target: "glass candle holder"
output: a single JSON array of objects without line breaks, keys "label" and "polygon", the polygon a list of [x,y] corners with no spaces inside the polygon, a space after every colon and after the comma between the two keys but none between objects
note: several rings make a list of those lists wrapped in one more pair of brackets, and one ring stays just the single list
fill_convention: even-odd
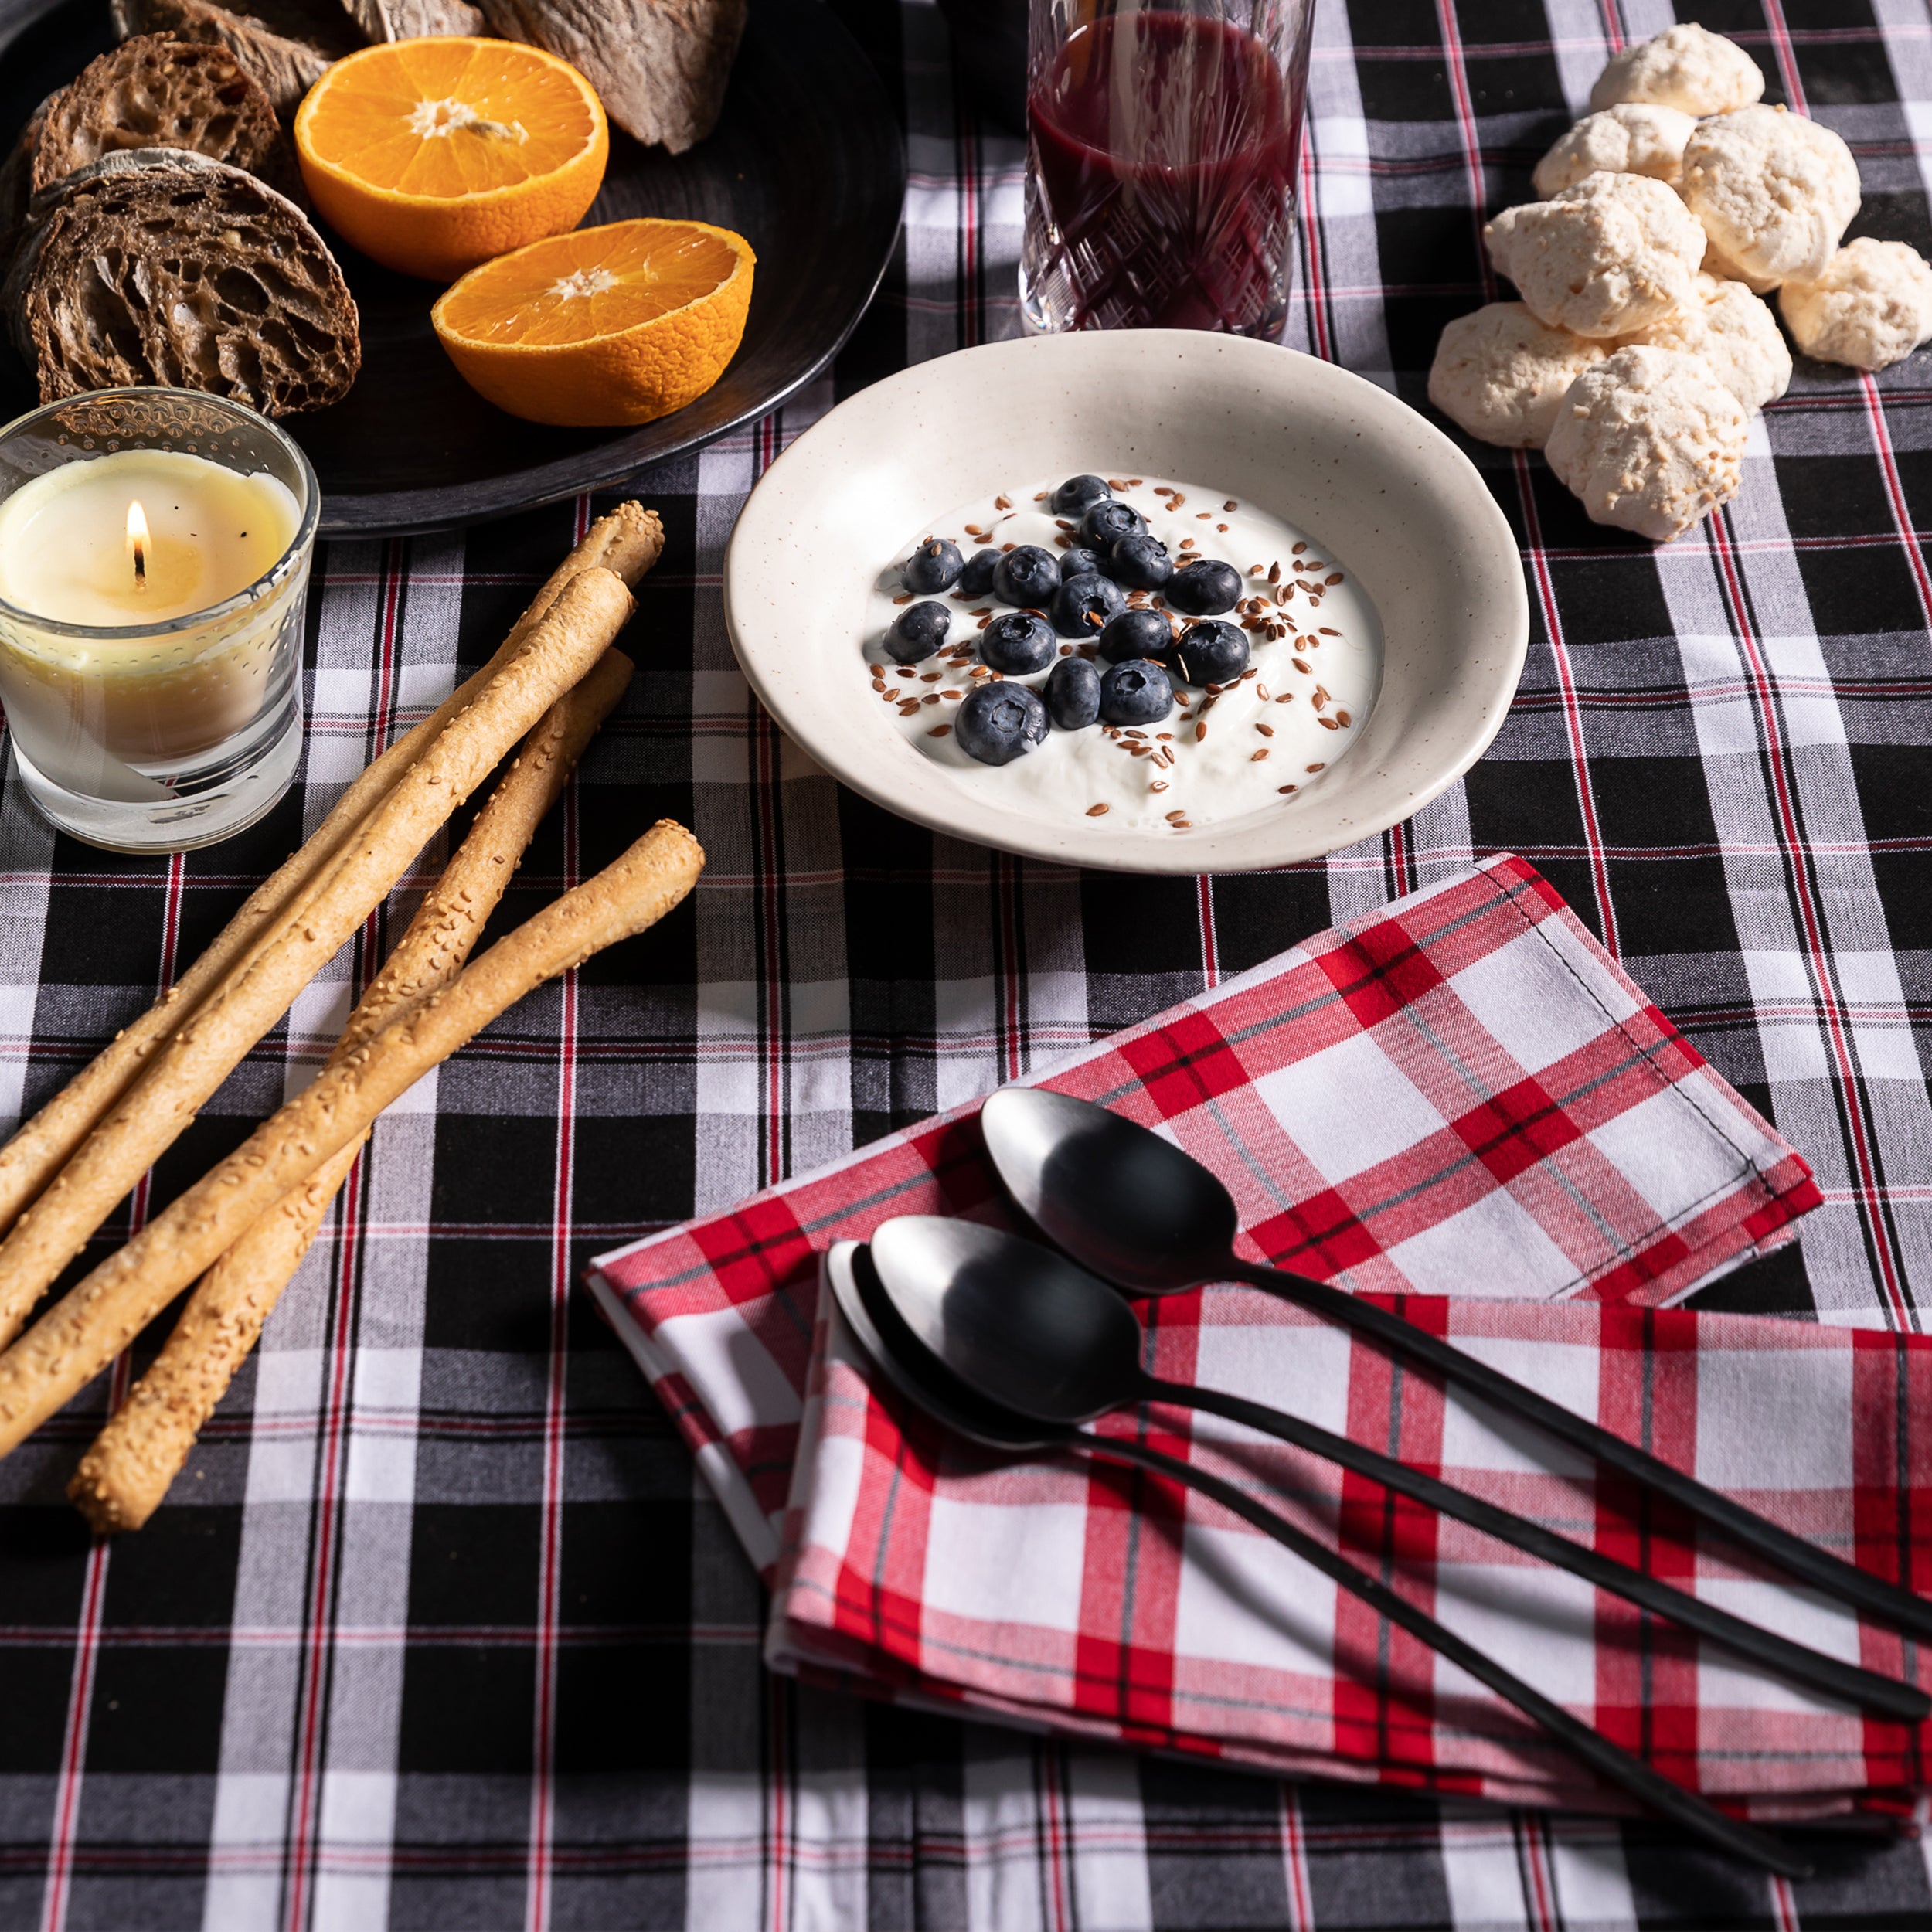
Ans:
[{"label": "glass candle holder", "polygon": [[91,844],[148,854],[196,848],[229,837],[269,811],[294,780],[302,746],[301,660],[305,597],[319,510],[319,485],[304,453],[273,423],[243,405],[194,391],[141,388],[100,392],[46,405],[0,430],[0,686],[16,770],[29,797],[51,824]]},{"label": "glass candle holder", "polygon": [[1150,5],[1140,0],[1030,0],[1027,101],[1029,147],[1020,286],[1024,322],[1033,332],[1142,327],[1191,328],[1275,339],[1284,327],[1314,0],[1187,0]]}]

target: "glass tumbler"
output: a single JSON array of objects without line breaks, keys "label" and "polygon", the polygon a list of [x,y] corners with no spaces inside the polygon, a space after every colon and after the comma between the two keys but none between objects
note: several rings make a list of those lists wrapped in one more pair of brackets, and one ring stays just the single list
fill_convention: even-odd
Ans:
[{"label": "glass tumbler", "polygon": [[1030,0],[1027,101],[1029,153],[1020,283],[1023,318],[1030,332],[1148,327],[1201,328],[1274,339],[1284,328],[1314,0],[1186,0],[1154,5],[1141,0]]},{"label": "glass tumbler", "polygon": [[319,513],[320,488],[305,456],[282,431],[251,410],[220,397],[183,390],[139,388],[99,392],[46,405],[0,430],[0,504],[54,469],[131,451],[178,452],[242,477],[272,476],[294,501],[293,534],[259,577],[202,609],[165,621],[100,625],[63,621],[0,598],[0,692],[16,768],[27,794],[49,821],[87,842],[114,850],[148,854],[198,848],[231,836],[267,812],[288,788],[299,764],[302,740],[301,672],[305,594]]}]

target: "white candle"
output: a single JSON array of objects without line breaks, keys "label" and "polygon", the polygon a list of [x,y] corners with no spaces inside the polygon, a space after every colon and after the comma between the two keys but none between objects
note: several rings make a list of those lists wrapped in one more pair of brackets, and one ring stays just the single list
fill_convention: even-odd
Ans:
[{"label": "white candle", "polygon": [[[32,480],[0,503],[0,599],[31,615],[66,624],[144,631],[219,604],[267,574],[293,541],[301,516],[294,495],[277,478],[262,473],[245,474],[185,452],[133,449],[63,465]],[[131,508],[138,505],[148,537],[138,551],[131,532]]]}]

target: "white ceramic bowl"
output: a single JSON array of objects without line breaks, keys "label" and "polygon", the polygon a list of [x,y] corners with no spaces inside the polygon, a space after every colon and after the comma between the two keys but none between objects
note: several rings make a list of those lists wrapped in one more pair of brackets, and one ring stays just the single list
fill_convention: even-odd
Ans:
[{"label": "white ceramic bowl", "polygon": [[[1270,344],[1185,331],[1049,335],[989,345],[925,362],[874,385],[839,405],[781,456],[750,496],[726,551],[723,593],[729,634],[745,675],[775,720],[835,777],[876,803],[937,830],[1029,856],[1102,869],[1187,873],[1267,868],[1318,856],[1403,821],[1474,764],[1501,726],[1526,658],[1529,610],[1512,533],[1475,468],[1444,435],[1383,389],[1337,367]],[[860,653],[868,593],[910,530],[1024,477],[1090,471],[1189,478],[1304,527],[1376,606],[1386,641],[1380,695],[1347,754],[1293,799],[1176,837],[1083,818],[1063,825],[986,803],[896,730],[896,716],[871,701]]]}]

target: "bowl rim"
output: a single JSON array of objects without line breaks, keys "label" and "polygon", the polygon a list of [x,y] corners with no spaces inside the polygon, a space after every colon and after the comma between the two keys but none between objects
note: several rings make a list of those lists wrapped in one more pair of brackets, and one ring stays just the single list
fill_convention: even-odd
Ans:
[{"label": "bowl rim", "polygon": [[[739,665],[767,713],[827,773],[872,802],[936,832],[1049,863],[1147,874],[1184,875],[1267,870],[1310,861],[1403,822],[1457,781],[1488,748],[1508,714],[1528,653],[1530,608],[1515,535],[1473,462],[1441,430],[1386,389],[1347,369],[1281,345],[1192,331],[1148,330],[1027,336],[978,345],[913,364],[849,396],[804,431],[764,472],[741,510],[726,546],[722,578],[726,631]],[[894,408],[916,392],[1005,379],[1021,362],[1047,365],[1070,386],[1221,364],[1221,376],[1260,388],[1274,404],[1353,419],[1357,436],[1403,449],[1438,516],[1456,528],[1459,564],[1480,594],[1460,621],[1464,636],[1486,640],[1478,659],[1434,699],[1444,728],[1426,731],[1423,767],[1378,806],[1349,815],[1351,757],[1282,811],[1209,821],[1182,840],[1088,820],[1070,825],[1024,819],[1017,811],[964,813],[956,783],[935,765],[932,790],[908,785],[903,760],[880,757],[871,732],[815,732],[786,687],[785,672],[797,655],[782,648],[770,573],[753,560],[782,553],[796,521],[810,518],[815,479],[844,431],[882,440],[893,425]],[[1388,613],[1376,604],[1384,630],[1382,702],[1389,661]],[[1358,781],[1386,775],[1360,766]]]}]

